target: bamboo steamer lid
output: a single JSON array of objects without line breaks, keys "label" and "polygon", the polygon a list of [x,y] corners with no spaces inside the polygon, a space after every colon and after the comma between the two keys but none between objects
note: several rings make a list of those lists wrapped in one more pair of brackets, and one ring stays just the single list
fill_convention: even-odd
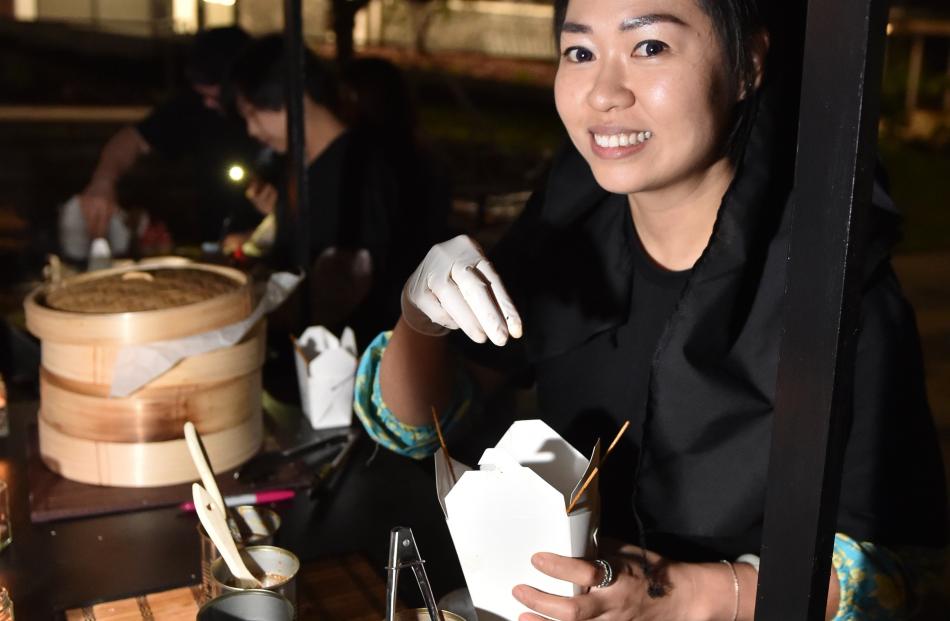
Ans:
[{"label": "bamboo steamer lid", "polygon": [[[28,330],[42,340],[74,344],[123,345],[174,339],[218,328],[241,320],[251,312],[251,290],[247,277],[238,270],[215,265],[192,264],[180,266],[147,266],[97,271],[69,279],[58,285],[40,287],[28,296],[24,304]],[[222,285],[219,294],[213,294],[189,303],[184,297],[161,303],[161,295],[169,281],[177,274],[182,281],[196,274],[216,278],[215,283],[230,283],[230,287]],[[114,308],[114,299],[120,291],[130,303],[139,304],[147,297],[150,287],[153,291],[150,308],[141,310],[96,312],[94,303],[83,303],[83,292],[106,308]],[[50,305],[50,299],[69,300],[79,298],[78,302],[63,304],[58,308]]]},{"label": "bamboo steamer lid", "polygon": [[122,347],[180,338],[226,326],[248,317],[252,306],[250,282],[242,272],[226,267],[198,264],[123,267],[91,273],[33,291],[24,303],[28,329],[42,340],[40,452],[47,465],[61,476],[86,483],[136,487],[177,484],[197,478],[183,436],[183,423],[191,420],[203,437],[213,466],[222,471],[239,465],[257,451],[261,442],[261,370],[265,349],[264,321],[260,322],[239,344],[188,358],[126,398],[108,397],[117,355]]}]

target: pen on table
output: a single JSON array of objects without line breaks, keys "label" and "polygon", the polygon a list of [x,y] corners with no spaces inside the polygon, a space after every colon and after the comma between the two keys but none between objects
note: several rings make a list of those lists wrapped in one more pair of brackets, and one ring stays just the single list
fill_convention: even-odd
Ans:
[{"label": "pen on table", "polygon": [[[241,505],[256,505],[282,501],[292,499],[296,495],[296,491],[291,489],[279,489],[266,491],[228,496],[223,499],[228,508]],[[193,502],[188,501],[178,506],[182,511],[193,512],[195,509]]]}]

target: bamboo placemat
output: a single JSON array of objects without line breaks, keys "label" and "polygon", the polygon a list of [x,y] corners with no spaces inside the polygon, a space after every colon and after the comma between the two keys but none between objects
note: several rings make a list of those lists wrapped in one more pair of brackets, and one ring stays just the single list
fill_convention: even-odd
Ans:
[{"label": "bamboo placemat", "polygon": [[[379,621],[384,618],[386,586],[381,576],[361,555],[353,554],[344,557],[320,560],[306,564],[297,579],[298,621]],[[197,615],[200,588],[196,585],[68,610],[65,614],[67,621],[193,621]]]}]

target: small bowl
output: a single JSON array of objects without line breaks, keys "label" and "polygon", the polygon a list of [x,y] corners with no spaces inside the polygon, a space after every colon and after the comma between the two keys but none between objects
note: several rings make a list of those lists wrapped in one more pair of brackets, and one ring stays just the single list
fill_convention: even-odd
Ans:
[{"label": "small bowl", "polygon": [[[290,551],[273,546],[251,546],[239,551],[243,559],[248,558],[262,570],[267,577],[278,576],[279,578],[265,585],[263,589],[281,594],[296,606],[296,578],[300,568],[299,559]],[[231,592],[238,592],[250,590],[236,586],[236,580],[228,569],[223,558],[219,558],[211,563],[210,572],[212,586],[211,595],[215,597]]]}]

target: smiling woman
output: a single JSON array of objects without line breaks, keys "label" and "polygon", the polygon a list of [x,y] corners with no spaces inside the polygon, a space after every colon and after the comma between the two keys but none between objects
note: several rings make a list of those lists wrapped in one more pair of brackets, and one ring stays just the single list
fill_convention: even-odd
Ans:
[{"label": "smiling woman", "polygon": [[[781,71],[769,71],[769,35],[754,0],[559,0],[555,3],[560,60],[554,89],[558,112],[570,139],[553,166],[546,186],[531,198],[523,216],[488,258],[469,238],[459,237],[434,247],[403,288],[402,317],[392,334],[381,335],[363,358],[357,385],[357,413],[380,444],[416,457],[436,447],[429,421],[430,406],[436,404],[447,428],[466,407],[468,376],[453,363],[459,356],[511,377],[534,377],[541,417],[582,451],[631,419],[632,426],[601,475],[602,533],[625,543],[603,545],[597,562],[538,552],[531,560],[537,570],[592,590],[574,597],[557,597],[524,585],[512,585],[513,595],[526,607],[521,619],[752,619],[783,316],[791,209],[786,208],[792,173],[787,163],[796,118],[782,113]],[[916,327],[889,263],[889,200],[877,190],[873,219],[882,225],[868,232],[853,400],[827,609],[828,618],[907,618],[926,579],[926,563],[941,559],[947,542],[945,484],[924,389]]]},{"label": "smiling woman", "polygon": [[[635,225],[648,252],[665,267],[678,270],[691,268],[706,245],[720,201],[734,174],[724,146],[732,125],[734,108],[745,95],[745,88],[729,69],[725,46],[705,10],[692,0],[661,4],[663,12],[631,15],[624,0],[576,1],[568,5],[560,37],[561,59],[554,88],[558,112],[576,149],[589,164],[598,183],[608,191],[629,196]],[[759,45],[754,65],[761,68],[765,49]],[[680,235],[668,235],[670,227],[689,228]]]}]

